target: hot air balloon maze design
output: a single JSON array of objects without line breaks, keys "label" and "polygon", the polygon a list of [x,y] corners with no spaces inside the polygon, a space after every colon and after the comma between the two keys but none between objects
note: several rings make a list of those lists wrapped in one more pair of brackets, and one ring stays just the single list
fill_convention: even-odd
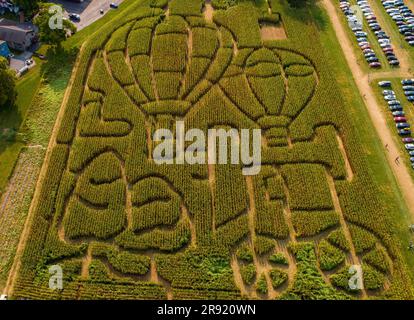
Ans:
[{"label": "hot air balloon maze design", "polygon": [[[91,277],[91,263],[101,262],[112,278],[126,278],[138,281],[158,282],[166,288],[170,299],[174,285],[158,268],[158,263],[168,263],[158,257],[179,255],[198,248],[221,247],[231,252],[231,266],[237,288],[245,296],[252,298],[276,298],[293,283],[296,270],[295,257],[288,248],[289,244],[314,239],[319,259],[325,251],[338,259],[319,266],[321,274],[342,265],[360,263],[363,250],[348,242],[349,237],[375,237],[371,232],[345,221],[336,187],[338,181],[352,181],[353,174],[338,130],[328,124],[316,127],[311,141],[292,141],[291,126],[312,102],[319,82],[317,70],[308,57],[286,46],[266,45],[239,48],[235,33],[217,20],[208,23],[201,15],[175,15],[172,9],[167,17],[161,10],[152,9],[146,16],[128,22],[116,30],[100,49],[93,54],[87,76],[74,138],[69,147],[69,157],[58,192],[54,227],[57,231],[48,241],[71,252],[83,249],[82,276],[85,280]],[[262,130],[262,172],[257,176],[243,177],[239,165],[156,165],[151,156],[156,143],[152,139],[154,131],[160,128],[174,129],[176,121],[184,121],[186,128],[199,128],[205,131],[213,127],[258,128]],[[380,251],[387,260],[389,255],[381,244],[370,249]],[[323,221],[323,227],[312,226],[314,218]],[[306,185],[316,186],[314,190],[305,189]],[[131,261],[124,265],[119,261]]]}]

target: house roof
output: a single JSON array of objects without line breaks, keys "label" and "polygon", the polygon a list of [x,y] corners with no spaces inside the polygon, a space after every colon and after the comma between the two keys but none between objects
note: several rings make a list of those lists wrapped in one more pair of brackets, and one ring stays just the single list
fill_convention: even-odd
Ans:
[{"label": "house roof", "polygon": [[21,43],[25,40],[26,36],[27,33],[32,32],[34,31],[32,27],[26,24],[21,24],[17,22],[11,20],[3,19],[5,18],[1,19],[0,20],[0,39],[8,42],[12,42]]}]

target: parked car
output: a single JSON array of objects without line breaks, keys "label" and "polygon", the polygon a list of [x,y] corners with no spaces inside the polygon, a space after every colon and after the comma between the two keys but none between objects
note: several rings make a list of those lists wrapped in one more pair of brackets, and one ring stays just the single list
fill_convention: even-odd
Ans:
[{"label": "parked car", "polygon": [[396,111],[392,112],[392,114],[394,117],[398,117],[405,116],[405,112],[403,111]]},{"label": "parked car", "polygon": [[405,143],[405,148],[410,151],[413,151],[414,149],[414,144],[410,143],[406,144]]},{"label": "parked car", "polygon": [[370,64],[369,62],[369,67],[374,68],[380,68],[381,66],[382,65],[378,62],[371,62]]},{"label": "parked car", "polygon": [[378,82],[378,85],[381,87],[391,87],[391,82],[389,81],[385,81],[387,80]]},{"label": "parked car", "polygon": [[414,79],[403,79],[402,81],[401,79],[401,84],[404,85],[414,85]]},{"label": "parked car", "polygon": [[373,52],[368,53],[364,54],[364,57],[367,59],[374,57],[376,57],[376,54]]},{"label": "parked car", "polygon": [[110,3],[110,8],[115,9],[116,9],[120,6],[118,4],[114,3]]},{"label": "parked car", "polygon": [[75,13],[69,13],[69,15],[68,15],[70,20],[77,22],[79,22],[81,19],[80,15]]},{"label": "parked car", "polygon": [[398,117],[394,117],[394,121],[397,122],[405,122],[407,121],[406,117],[400,116]]},{"label": "parked car", "polygon": [[393,105],[401,105],[401,104],[399,100],[392,100],[387,102],[389,106],[390,104],[390,106]]},{"label": "parked car", "polygon": [[356,33],[355,31],[355,35],[358,37],[364,37],[366,38],[368,34],[365,32],[361,31],[357,31]]},{"label": "parked car", "polygon": [[392,105],[394,106],[389,106],[390,111],[402,111],[403,109],[401,105]]},{"label": "parked car", "polygon": [[[405,143],[414,143],[414,138],[410,137],[404,137],[406,138],[402,138],[402,142]],[[414,156],[414,152],[413,150],[413,154]]]},{"label": "parked car", "polygon": [[389,39],[381,38],[383,39],[378,39],[378,42],[381,44],[390,44],[391,43],[390,39]]},{"label": "parked car", "polygon": [[398,132],[399,135],[402,136],[411,135],[411,130],[407,129],[399,129]]},{"label": "parked car", "polygon": [[384,96],[384,100],[387,101],[392,101],[396,100],[396,96],[394,95],[386,95],[388,96]]},{"label": "parked car", "polygon": [[374,53],[375,54],[374,50],[373,50],[369,48],[362,50],[363,54]]},{"label": "parked car", "polygon": [[400,123],[396,123],[395,126],[398,129],[407,129],[411,127],[409,123],[405,122],[398,122]]}]

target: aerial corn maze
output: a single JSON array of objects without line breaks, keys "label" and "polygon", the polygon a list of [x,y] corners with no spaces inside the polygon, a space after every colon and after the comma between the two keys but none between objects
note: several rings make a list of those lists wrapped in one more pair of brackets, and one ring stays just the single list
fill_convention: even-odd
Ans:
[{"label": "aerial corn maze", "polygon": [[[71,299],[329,299],[412,298],[407,269],[391,228],[392,223],[366,164],[367,160],[360,140],[353,128],[334,75],[326,62],[317,30],[312,22],[293,18],[285,2],[274,0],[258,5],[246,2],[236,5],[223,1],[178,0],[137,2],[127,14],[103,27],[91,36],[81,49],[56,137],[36,204],[32,223],[13,290],[14,298]],[[199,128],[206,132],[210,128],[262,129],[262,166],[259,175],[244,176],[240,164],[155,164],[152,152],[157,144],[152,135],[159,128],[173,129],[177,121],[184,121],[186,128]],[[49,290],[49,270],[53,264],[63,267],[64,285],[62,290]],[[352,265],[362,265],[364,287],[349,287]]]}]

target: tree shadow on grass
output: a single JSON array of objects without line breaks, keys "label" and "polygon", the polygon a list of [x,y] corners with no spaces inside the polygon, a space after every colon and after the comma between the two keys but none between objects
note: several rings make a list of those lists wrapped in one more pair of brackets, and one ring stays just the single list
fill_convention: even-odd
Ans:
[{"label": "tree shadow on grass", "polygon": [[311,12],[316,28],[320,31],[324,31],[328,28],[329,22],[329,18],[321,3],[317,1],[312,1],[309,5],[309,11]]},{"label": "tree shadow on grass", "polygon": [[62,47],[51,47],[46,51],[47,62],[41,66],[41,72],[43,76],[43,81],[53,85],[53,80],[54,80],[60,77],[62,72],[65,72],[66,68],[63,67],[68,66],[72,66],[74,62],[79,51],[79,48],[73,48],[69,50],[65,49]]},{"label": "tree shadow on grass", "polygon": [[328,18],[326,13],[323,9],[320,1],[316,0],[311,0],[307,1],[306,6],[297,8],[296,7],[292,7],[288,4],[286,0],[282,0],[283,4],[285,8],[283,15],[289,19],[299,21],[306,24],[313,23],[319,31],[326,30],[328,22]]}]

